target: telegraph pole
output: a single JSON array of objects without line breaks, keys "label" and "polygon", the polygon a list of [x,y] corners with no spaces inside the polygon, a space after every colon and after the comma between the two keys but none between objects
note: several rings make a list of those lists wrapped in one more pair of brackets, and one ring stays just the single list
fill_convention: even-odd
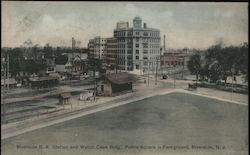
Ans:
[{"label": "telegraph pole", "polygon": [[231,96],[231,100],[233,100],[233,87],[234,75],[234,68],[232,68],[232,85]]},{"label": "telegraph pole", "polygon": [[149,71],[150,65],[150,61],[148,61],[148,88],[149,86]]},{"label": "telegraph pole", "polygon": [[7,51],[7,77],[8,81],[7,86],[7,93],[9,90],[9,80],[10,82],[9,77],[9,53]]},{"label": "telegraph pole", "polygon": [[155,81],[155,85],[157,85],[157,76],[158,64],[158,57],[156,60],[156,68]]},{"label": "telegraph pole", "polygon": [[174,65],[174,88],[176,88],[176,78],[175,67],[175,63]]},{"label": "telegraph pole", "polygon": [[9,71],[8,67],[9,69],[9,55],[7,51],[6,53],[2,53],[4,54],[2,58],[1,59],[1,63],[3,64],[1,64],[3,68],[3,88],[1,96],[2,101],[1,105],[3,106],[3,112],[2,119],[4,124],[5,122],[6,108],[6,104],[4,102],[5,94],[6,96],[6,90],[7,92],[6,88],[8,89],[9,89],[9,85],[7,83],[7,88],[6,85],[6,76],[9,76],[8,69]]}]

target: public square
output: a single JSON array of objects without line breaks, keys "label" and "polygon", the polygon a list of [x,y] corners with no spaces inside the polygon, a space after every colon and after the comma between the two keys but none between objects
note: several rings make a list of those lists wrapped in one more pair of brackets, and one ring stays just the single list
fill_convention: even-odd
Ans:
[{"label": "public square", "polygon": [[[36,130],[11,138],[2,141],[2,153],[6,155],[13,154],[49,154],[53,155],[60,154],[156,154],[191,154],[228,154],[236,155],[247,154],[248,142],[248,122],[247,118],[248,114],[248,107],[244,105],[240,105],[236,104],[183,93],[171,93],[166,95],[159,95],[135,102],[82,117]],[[175,146],[177,147],[186,146],[189,148],[169,149],[155,149],[152,147],[163,146]],[[49,148],[38,149],[24,148],[17,148],[18,145],[23,146],[37,146],[42,145],[44,148],[47,144]],[[78,148],[70,149],[69,146],[84,146],[90,146],[84,149]],[[110,146],[120,145],[120,149],[114,149],[106,148]],[[149,146],[142,149],[137,149],[132,147],[141,146]],[[220,149],[216,149],[216,145],[220,147]],[[201,148],[197,149],[196,146]]]}]

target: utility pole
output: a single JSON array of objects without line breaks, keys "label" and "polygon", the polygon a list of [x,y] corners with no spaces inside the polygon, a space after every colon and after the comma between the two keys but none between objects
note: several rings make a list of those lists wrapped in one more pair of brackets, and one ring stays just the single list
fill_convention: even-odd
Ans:
[{"label": "utility pole", "polygon": [[9,90],[9,52],[5,53],[7,54],[7,63],[6,61],[7,65],[7,77],[8,81],[7,86],[7,93]]},{"label": "utility pole", "polygon": [[176,87],[176,78],[175,67],[175,63],[174,65],[174,90]]},{"label": "utility pole", "polygon": [[7,63],[6,56],[7,58],[7,53],[3,53],[3,57],[1,59],[2,66],[1,70],[3,67],[3,88],[1,96],[2,102],[1,104],[3,107],[2,122],[5,123],[5,117],[6,109],[5,105],[6,106],[4,102],[4,100],[6,93],[6,81],[7,67]]},{"label": "utility pole", "polygon": [[164,49],[163,52],[164,50],[163,54],[166,50],[166,43],[165,42],[166,36],[164,34]]},{"label": "utility pole", "polygon": [[157,76],[158,64],[158,57],[156,60],[156,68],[155,81],[155,85],[157,85]]},{"label": "utility pole", "polygon": [[148,61],[148,88],[149,86],[149,71],[150,65],[150,61]]},{"label": "utility pole", "polygon": [[96,101],[96,97],[97,89],[97,85],[96,78],[94,76],[95,80],[95,86],[94,90],[95,88],[94,93],[94,101]]},{"label": "utility pole", "polygon": [[234,75],[234,68],[232,68],[232,85],[231,96],[231,100],[233,100],[233,87]]}]

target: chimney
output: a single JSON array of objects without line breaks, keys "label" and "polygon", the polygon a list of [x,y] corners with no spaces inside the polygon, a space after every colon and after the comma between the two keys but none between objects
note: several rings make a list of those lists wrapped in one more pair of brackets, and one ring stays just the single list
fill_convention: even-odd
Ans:
[{"label": "chimney", "polygon": [[147,28],[147,26],[145,22],[144,24],[144,28]]}]

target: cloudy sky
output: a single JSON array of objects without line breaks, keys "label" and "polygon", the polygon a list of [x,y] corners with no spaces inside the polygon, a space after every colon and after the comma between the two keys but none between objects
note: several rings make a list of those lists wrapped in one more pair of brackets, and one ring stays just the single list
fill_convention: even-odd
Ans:
[{"label": "cloudy sky", "polygon": [[48,43],[54,46],[70,46],[72,36],[81,42],[80,47],[87,47],[88,40],[96,36],[111,37],[118,21],[128,21],[131,27],[134,16],[140,16],[147,26],[160,29],[161,35],[166,34],[166,42],[167,48],[181,48],[185,47],[192,48],[206,48],[219,41],[223,41],[226,45],[237,45],[243,42],[248,42],[248,3],[203,3],[195,2],[191,3],[169,2],[34,2],[8,2],[2,2],[2,47],[10,46],[8,47],[21,46],[28,38],[35,44],[42,46]]}]

